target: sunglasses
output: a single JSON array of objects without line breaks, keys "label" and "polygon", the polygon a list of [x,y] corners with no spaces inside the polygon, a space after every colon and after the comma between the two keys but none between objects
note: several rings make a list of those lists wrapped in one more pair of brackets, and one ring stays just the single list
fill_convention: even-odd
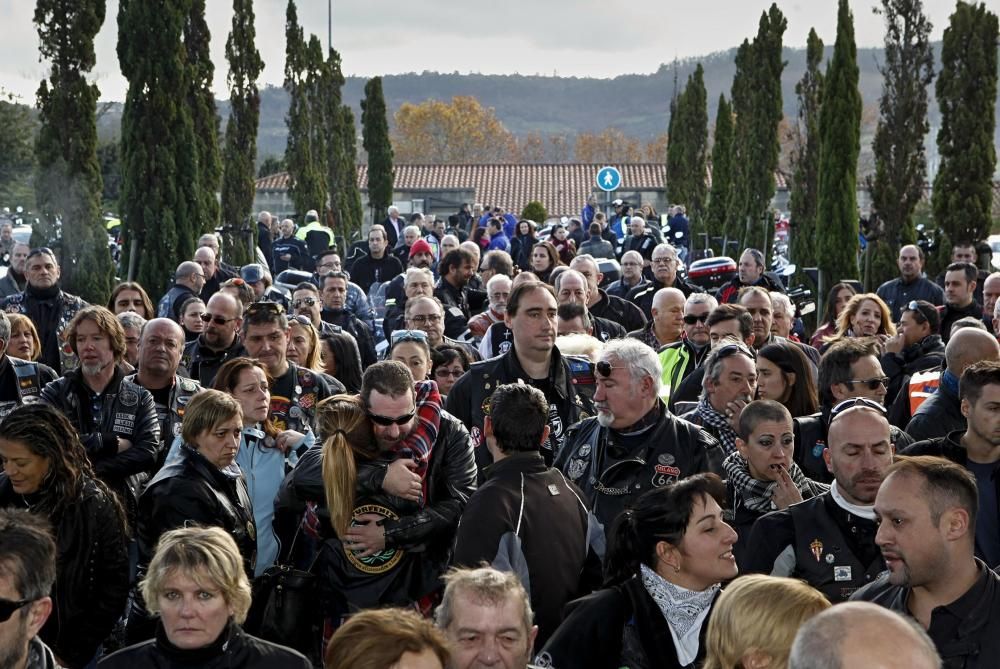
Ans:
[{"label": "sunglasses", "polygon": [[304,305],[311,307],[315,305],[319,301],[315,298],[312,297],[302,298],[292,301],[292,308],[298,308]]},{"label": "sunglasses", "polygon": [[236,319],[237,318],[223,318],[223,317],[206,313],[203,313],[198,316],[204,323],[208,323],[213,322],[218,325],[224,325]]},{"label": "sunglasses", "polygon": [[443,368],[438,368],[434,373],[436,377],[444,378],[451,377],[459,378],[466,372],[463,370],[450,370]]},{"label": "sunglasses", "polygon": [[882,377],[875,377],[868,379],[852,379],[845,382],[847,384],[853,387],[855,384],[859,384],[865,387],[869,390],[874,391],[880,386],[887,388],[890,378],[884,376]]},{"label": "sunglasses", "polygon": [[391,345],[393,346],[401,342],[425,342],[427,339],[427,335],[424,331],[418,330],[395,330],[391,336]]},{"label": "sunglasses", "polygon": [[756,360],[756,356],[754,352],[744,344],[736,343],[731,343],[719,347],[716,352],[716,360],[720,360],[736,354],[741,354],[745,355],[753,360]]},{"label": "sunglasses", "polygon": [[685,315],[683,318],[684,323],[688,325],[693,325],[698,322],[705,323],[709,316],[709,312],[701,315],[692,315],[694,314]]},{"label": "sunglasses", "polygon": [[12,600],[0,599],[0,623],[6,622],[18,610],[29,604],[37,601],[37,597],[33,599]]},{"label": "sunglasses", "polygon": [[280,315],[285,313],[284,307],[280,304],[272,302],[254,302],[246,309],[246,315],[250,316],[254,316],[261,313],[268,313]]},{"label": "sunglasses", "polygon": [[910,311],[918,324],[922,324],[928,321],[920,307],[920,304],[916,301],[910,301],[905,308],[906,311]]},{"label": "sunglasses", "polygon": [[603,377],[610,377],[614,369],[625,369],[626,367],[622,365],[613,365],[606,361],[601,361],[595,364],[596,371]]},{"label": "sunglasses", "polygon": [[831,411],[831,421],[840,414],[850,409],[857,407],[862,407],[876,410],[886,416],[887,411],[884,405],[868,398],[860,397],[845,400],[835,405]]},{"label": "sunglasses", "polygon": [[369,419],[374,423],[380,426],[385,426],[385,427],[393,425],[401,426],[410,422],[415,417],[415,410],[407,414],[398,417],[392,418],[368,412]]},{"label": "sunglasses", "polygon": [[36,256],[41,255],[47,255],[55,259],[55,253],[48,247],[39,247],[30,250],[27,256],[27,259],[30,259]]},{"label": "sunglasses", "polygon": [[300,325],[305,326],[314,327],[311,320],[307,317],[303,315],[294,315],[290,320]]}]

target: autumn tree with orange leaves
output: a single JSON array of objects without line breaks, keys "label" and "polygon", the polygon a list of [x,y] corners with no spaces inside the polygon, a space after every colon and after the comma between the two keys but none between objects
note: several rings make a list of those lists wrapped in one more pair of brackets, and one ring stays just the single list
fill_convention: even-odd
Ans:
[{"label": "autumn tree with orange leaves", "polygon": [[510,162],[516,146],[516,139],[496,117],[493,108],[484,108],[476,98],[469,96],[456,96],[448,103],[436,100],[429,100],[419,104],[403,103],[395,114],[395,126],[392,136],[393,150],[397,163],[422,163],[445,164],[473,163],[489,161]]}]

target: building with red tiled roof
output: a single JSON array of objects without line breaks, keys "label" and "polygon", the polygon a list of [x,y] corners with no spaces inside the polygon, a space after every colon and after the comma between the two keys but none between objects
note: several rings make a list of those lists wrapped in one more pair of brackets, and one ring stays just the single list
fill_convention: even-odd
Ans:
[{"label": "building with red tiled roof", "polygon": [[[463,202],[503,207],[517,215],[531,200],[542,202],[550,216],[578,216],[590,193],[597,193],[602,203],[610,199],[596,186],[596,174],[605,165],[570,163],[566,164],[495,164],[431,165],[404,164],[395,166],[394,203],[405,213],[416,211],[447,216],[457,212]],[[610,197],[625,200],[637,206],[649,201],[659,212],[664,212],[668,204],[664,186],[666,165],[659,163],[630,163],[615,165],[622,172],[622,187]],[[293,215],[293,206],[287,192],[288,173],[280,173],[256,180],[255,210],[265,210],[282,215]],[[367,165],[358,166],[358,182],[369,223],[372,215],[367,210]],[[783,175],[776,174],[778,193],[774,206],[784,209],[787,202],[787,184]],[[381,219],[385,212],[379,212],[376,217]]]}]

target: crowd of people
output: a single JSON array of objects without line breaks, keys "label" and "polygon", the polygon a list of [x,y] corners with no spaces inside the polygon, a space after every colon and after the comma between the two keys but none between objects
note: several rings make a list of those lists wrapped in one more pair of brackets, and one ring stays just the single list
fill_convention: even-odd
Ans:
[{"label": "crowd of people", "polygon": [[[636,215],[622,202],[609,220],[589,201],[579,218],[540,241],[536,224],[494,207],[466,206],[446,222],[416,214],[405,220],[395,208],[344,256],[314,211],[301,224],[259,214],[262,263],[229,267],[215,235],[205,234],[161,297],[130,281],[117,285],[106,306],[90,305],[61,289],[59,260],[50,249],[11,244],[0,325],[0,668],[174,666],[378,668],[677,668],[993,667],[1000,658],[1000,482],[999,273],[982,276],[962,243],[937,283],[924,276],[921,249],[907,245],[898,252],[899,277],[869,294],[838,282],[811,338],[756,248],[741,253],[738,275],[714,292],[685,279],[686,217],[673,207],[666,242],[654,211]],[[607,282],[601,270],[603,258],[620,260],[621,278]],[[275,282],[290,272],[295,279],[286,293]]]}]

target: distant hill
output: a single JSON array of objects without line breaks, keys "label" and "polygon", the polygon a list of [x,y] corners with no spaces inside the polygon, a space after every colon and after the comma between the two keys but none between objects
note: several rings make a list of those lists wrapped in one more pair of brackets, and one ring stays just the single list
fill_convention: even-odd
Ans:
[{"label": "distant hill", "polygon": [[[675,72],[678,86],[682,87],[699,62],[704,67],[710,118],[713,123],[719,94],[724,92],[728,99],[735,70],[735,49],[662,65],[655,73],[647,75],[624,75],[610,79],[510,75],[448,74],[430,72],[384,76],[383,85],[390,116],[404,102],[418,103],[428,99],[448,100],[457,95],[473,95],[485,106],[494,108],[497,116],[511,132],[519,135],[534,131],[542,134],[596,132],[612,126],[631,136],[648,141],[666,130],[669,104],[674,88]],[[289,100],[284,89],[268,87],[262,91],[261,119],[258,143],[259,157],[283,154],[286,140],[285,114]],[[876,116],[883,78],[877,68],[882,59],[882,48],[858,49],[861,90],[870,127]],[[783,104],[786,116],[795,117],[798,110],[794,87],[805,71],[805,50],[786,48],[783,53],[787,64],[782,76]],[[360,103],[366,78],[348,76],[344,90],[344,100],[354,108],[356,119],[361,119]],[[120,118],[121,104],[111,105],[100,121],[102,137],[116,134]],[[934,101],[932,83],[929,115],[932,129],[928,145],[928,157],[932,165],[935,158],[933,136],[939,123],[938,107]],[[228,114],[228,101],[219,101],[218,108],[223,120]],[[937,63],[940,42],[933,44]],[[826,58],[832,54],[832,44],[826,47]],[[1000,140],[1000,126],[998,122],[998,144]]]}]

